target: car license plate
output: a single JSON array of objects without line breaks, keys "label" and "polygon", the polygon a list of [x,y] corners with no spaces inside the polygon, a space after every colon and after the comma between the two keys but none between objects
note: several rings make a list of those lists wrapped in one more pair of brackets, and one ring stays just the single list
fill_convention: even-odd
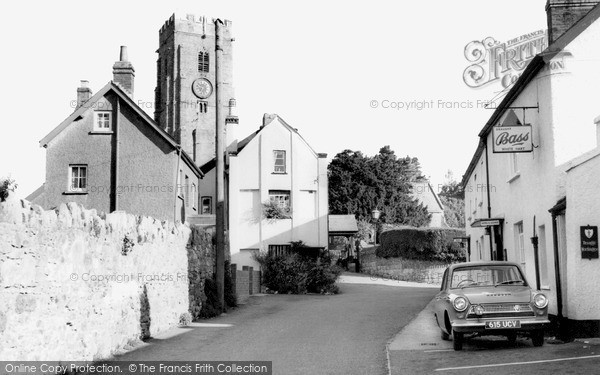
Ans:
[{"label": "car license plate", "polygon": [[488,329],[503,329],[520,328],[521,326],[520,321],[518,320],[499,320],[495,321],[486,321],[485,324],[485,328]]}]

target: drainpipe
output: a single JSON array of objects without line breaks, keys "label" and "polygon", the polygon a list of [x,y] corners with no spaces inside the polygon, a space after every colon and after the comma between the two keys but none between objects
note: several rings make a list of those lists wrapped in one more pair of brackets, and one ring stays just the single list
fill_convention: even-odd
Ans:
[{"label": "drainpipe", "polygon": [[552,217],[553,242],[554,254],[555,278],[556,288],[557,310],[557,330],[560,337],[565,337],[562,333],[563,320],[563,316],[562,309],[563,311],[562,292],[561,279],[560,272],[559,249],[558,243],[557,222],[556,224],[557,217],[556,212],[551,211]]},{"label": "drainpipe", "polygon": [[118,189],[119,183],[118,179],[119,161],[119,126],[120,104],[120,100],[118,96],[116,98],[116,107],[114,125],[114,134],[113,138],[114,142],[114,149],[113,176],[112,196],[113,196],[111,212],[117,211],[119,206],[118,203]]},{"label": "drainpipe", "polygon": [[178,155],[176,172],[175,177],[174,201],[174,212],[173,223],[175,223],[177,219],[177,204],[178,200],[179,188],[180,180],[179,182],[180,170],[181,155],[182,153],[181,146],[177,145],[176,152],[177,150]]},{"label": "drainpipe", "polygon": [[[491,205],[490,192],[489,173],[488,150],[487,142],[487,138],[482,137],[481,140],[484,144],[485,150],[485,156],[486,178],[487,204],[488,218],[492,219],[491,218]],[[489,228],[490,257],[490,260],[494,260],[493,244],[494,228],[495,227],[491,226]]]}]

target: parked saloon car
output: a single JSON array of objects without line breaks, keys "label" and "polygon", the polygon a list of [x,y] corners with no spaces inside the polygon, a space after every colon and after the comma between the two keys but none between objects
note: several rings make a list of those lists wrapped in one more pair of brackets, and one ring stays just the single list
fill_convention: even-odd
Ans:
[{"label": "parked saloon car", "polygon": [[455,350],[462,350],[464,335],[468,333],[475,333],[479,335],[504,335],[512,342],[516,341],[517,333],[527,333],[531,338],[534,346],[543,346],[545,325],[549,323],[547,310],[548,298],[542,293],[530,288],[519,265],[511,262],[496,261],[453,264],[445,270],[440,291],[435,298],[434,310],[437,323],[441,330],[441,338],[447,341],[452,334]]}]

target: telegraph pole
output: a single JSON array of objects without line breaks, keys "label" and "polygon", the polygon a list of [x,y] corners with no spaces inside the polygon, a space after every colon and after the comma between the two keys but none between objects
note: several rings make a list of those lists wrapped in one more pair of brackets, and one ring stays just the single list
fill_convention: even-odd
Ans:
[{"label": "telegraph pole", "polygon": [[216,259],[216,281],[218,298],[221,309],[224,309],[224,276],[225,270],[224,266],[225,256],[225,222],[224,159],[224,149],[225,123],[222,111],[222,95],[221,91],[222,77],[222,57],[223,51],[221,47],[222,39],[221,31],[222,21],[219,19],[214,19],[216,40],[215,45],[215,76],[216,112],[216,134],[215,138],[216,158]]}]

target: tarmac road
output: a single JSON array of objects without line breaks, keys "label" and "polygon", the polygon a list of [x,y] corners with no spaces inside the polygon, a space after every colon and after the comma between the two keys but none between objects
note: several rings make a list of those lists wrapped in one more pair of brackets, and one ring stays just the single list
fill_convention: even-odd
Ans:
[{"label": "tarmac road", "polygon": [[386,344],[424,308],[436,293],[436,288],[397,286],[406,284],[374,285],[371,279],[345,275],[345,283],[340,284],[341,293],[337,295],[268,295],[253,297],[248,304],[224,316],[196,323],[189,328],[175,330],[151,340],[142,346],[117,358],[118,361],[196,360],[273,361],[273,374],[388,374],[388,365]]}]

